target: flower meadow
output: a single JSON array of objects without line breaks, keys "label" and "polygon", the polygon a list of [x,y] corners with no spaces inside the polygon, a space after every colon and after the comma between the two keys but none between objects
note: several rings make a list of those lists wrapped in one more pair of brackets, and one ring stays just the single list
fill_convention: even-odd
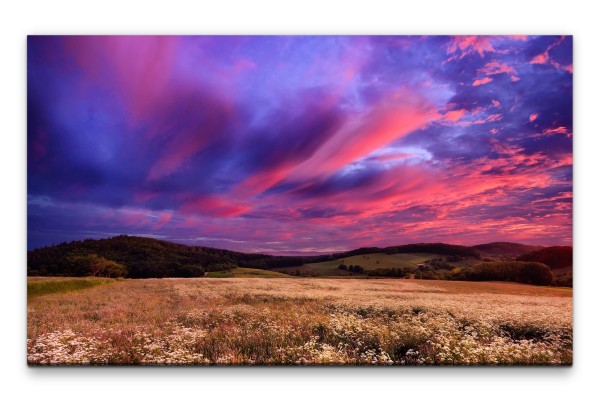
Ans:
[{"label": "flower meadow", "polygon": [[27,358],[29,365],[95,365],[118,364],[147,365],[526,365],[572,365],[572,293],[570,289],[542,287],[504,283],[428,281],[396,279],[325,279],[303,278],[264,279],[222,278],[121,280],[78,291],[41,295],[28,299]]}]

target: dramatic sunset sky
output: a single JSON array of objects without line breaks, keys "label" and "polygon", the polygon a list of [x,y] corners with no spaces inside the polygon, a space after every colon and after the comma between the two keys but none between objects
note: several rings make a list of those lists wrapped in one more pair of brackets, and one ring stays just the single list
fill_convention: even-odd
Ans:
[{"label": "dramatic sunset sky", "polygon": [[468,245],[499,240],[544,245],[572,245],[572,38],[552,36],[376,37],[29,37],[27,54],[28,248],[77,239],[109,237],[120,234],[140,235],[188,244],[275,254],[306,254],[419,242],[443,242]]}]

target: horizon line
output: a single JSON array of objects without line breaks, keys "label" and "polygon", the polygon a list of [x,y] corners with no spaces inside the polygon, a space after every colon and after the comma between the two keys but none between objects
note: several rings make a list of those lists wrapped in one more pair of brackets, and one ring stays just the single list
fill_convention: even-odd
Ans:
[{"label": "horizon line", "polygon": [[[144,238],[148,239],[193,247],[197,247],[215,249],[248,254],[262,254],[270,256],[286,257],[317,256],[332,255],[338,253],[343,253],[365,248],[375,248],[382,249],[401,246],[424,244],[441,244],[471,248],[476,246],[501,243],[544,248],[558,246],[568,246],[573,247],[572,243],[569,245],[537,245],[520,242],[506,241],[495,241],[479,243],[468,245],[437,241],[431,242],[408,242],[400,244],[380,246],[374,245],[366,245],[354,248],[337,249],[328,251],[308,251],[288,250],[272,252],[274,250],[256,251],[243,251],[226,248],[212,246],[192,244],[170,239],[160,238],[165,236],[158,235],[130,234],[120,234],[114,233],[114,235],[96,238],[90,237],[62,241],[33,248],[28,247],[27,252],[29,252],[44,248],[57,246],[64,243],[68,243],[88,241],[97,241],[111,239],[123,236],[135,238]],[[297,254],[283,253],[279,253],[288,251]]]}]

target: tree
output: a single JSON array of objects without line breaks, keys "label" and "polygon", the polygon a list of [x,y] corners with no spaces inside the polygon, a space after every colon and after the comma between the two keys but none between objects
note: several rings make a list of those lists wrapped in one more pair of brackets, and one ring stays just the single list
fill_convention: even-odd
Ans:
[{"label": "tree", "polygon": [[548,266],[541,263],[532,262],[525,265],[522,265],[518,273],[517,281],[523,283],[542,285],[550,285],[553,280],[553,275]]},{"label": "tree", "polygon": [[108,277],[125,277],[127,274],[127,269],[125,266],[113,261],[106,260],[104,267],[100,272],[102,275],[106,275]]},{"label": "tree", "polygon": [[82,273],[81,275],[91,275],[95,277],[125,277],[127,274],[127,268],[123,265],[95,254],[88,254],[90,255],[71,256],[70,261],[77,272]]},{"label": "tree", "polygon": [[466,280],[481,281],[510,281],[528,284],[543,285],[548,285],[553,281],[553,276],[548,266],[535,262],[529,262],[514,261],[510,262],[487,262],[481,263],[473,267],[466,275]]},{"label": "tree", "polygon": [[364,269],[362,266],[358,265],[351,265],[347,267],[350,272],[359,273],[364,273]]},{"label": "tree", "polygon": [[201,266],[199,265],[187,264],[181,266],[177,268],[175,272],[177,277],[200,277],[204,276],[205,272],[205,269]]}]

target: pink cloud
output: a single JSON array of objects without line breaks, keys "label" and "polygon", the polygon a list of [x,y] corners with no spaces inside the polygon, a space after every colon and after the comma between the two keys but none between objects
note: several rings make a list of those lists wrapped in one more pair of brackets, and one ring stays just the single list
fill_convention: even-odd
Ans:
[{"label": "pink cloud", "polygon": [[[550,168],[558,166],[555,161],[542,154],[525,154],[523,148],[496,141],[492,142],[497,158],[482,157],[466,165],[447,165],[443,173],[436,177],[436,190],[423,192],[413,197],[402,196],[402,188],[397,188],[398,192],[390,197],[390,201],[383,200],[367,206],[358,194],[346,194],[349,200],[356,196],[370,214],[361,217],[377,218],[387,212],[397,212],[415,207],[425,208],[432,214],[431,218],[415,222],[394,223],[402,236],[408,236],[412,233],[421,237],[430,233],[435,240],[450,239],[459,234],[463,239],[471,237],[473,241],[483,242],[482,238],[497,238],[500,232],[509,239],[518,233],[519,238],[531,239],[562,235],[562,231],[569,218],[569,205],[564,206],[559,213],[527,219],[520,217],[496,218],[485,220],[478,219],[475,224],[467,217],[475,213],[471,209],[485,204],[487,207],[502,206],[506,208],[521,207],[513,204],[514,198],[509,194],[549,187],[556,182],[549,171]],[[385,235],[389,236],[392,229],[381,222],[378,226]],[[373,241],[380,238],[376,231],[366,230]],[[412,171],[410,175],[429,176],[423,171]],[[343,203],[342,199],[336,199],[337,202]],[[362,224],[368,227],[367,220]]]},{"label": "pink cloud", "polygon": [[551,65],[555,68],[561,70],[566,71],[572,74],[573,72],[573,68],[572,64],[564,66],[557,62],[551,59],[549,51],[555,48],[560,45],[564,40],[564,36],[563,36],[553,43],[542,53],[536,56],[528,62],[531,64],[547,64]]},{"label": "pink cloud", "polygon": [[494,122],[502,120],[503,116],[500,114],[491,114],[487,116],[485,120],[487,122]]},{"label": "pink cloud", "polygon": [[536,56],[532,59],[531,59],[529,63],[532,64],[544,64],[548,63],[550,58],[548,53],[547,51],[543,53]]},{"label": "pink cloud", "polygon": [[496,52],[490,41],[491,37],[487,36],[455,36],[446,50],[448,54],[452,54],[460,52],[458,58],[462,58],[468,54],[477,52],[483,59],[485,52]]},{"label": "pink cloud", "polygon": [[282,163],[282,164],[260,172],[248,178],[237,186],[234,190],[235,196],[243,196],[241,197],[256,195],[261,193],[276,184],[284,180],[297,165],[299,161],[290,160]]},{"label": "pink cloud", "polygon": [[297,167],[293,173],[301,176],[331,173],[351,162],[368,155],[375,150],[403,137],[439,117],[434,105],[410,90],[404,90],[395,94],[392,99],[382,103],[369,112],[342,128],[314,153],[312,157]]},{"label": "pink cloud", "polygon": [[562,126],[559,127],[550,129],[550,128],[544,130],[543,133],[545,135],[560,134],[564,134],[571,138],[572,134],[566,127]]},{"label": "pink cloud", "polygon": [[529,117],[529,121],[532,122],[536,120],[538,118],[539,114],[537,113],[531,113]]},{"label": "pink cloud", "polygon": [[155,180],[171,175],[189,159],[210,142],[216,138],[226,124],[232,112],[231,107],[227,101],[208,92],[201,95],[186,91],[183,87],[178,90],[175,90],[158,105],[161,110],[174,110],[180,115],[186,115],[185,119],[169,119],[170,115],[153,122],[154,126],[145,134],[149,139],[162,143],[160,152],[156,157],[153,164],[148,171],[147,180]]},{"label": "pink cloud", "polygon": [[[116,209],[96,208],[97,212],[102,216],[102,222],[109,227],[125,227],[131,229],[141,229],[158,230],[165,226],[170,221],[173,216],[173,211],[154,211],[150,209],[142,208],[136,208],[125,207]],[[93,226],[95,222],[89,222],[88,225]]]},{"label": "pink cloud", "polygon": [[440,117],[433,104],[418,94],[408,89],[403,89],[393,95],[376,106],[372,110],[349,121],[339,128],[311,154],[306,159],[290,159],[283,163],[250,177],[238,185],[234,192],[240,196],[249,196],[259,194],[274,185],[287,179],[294,179],[307,178],[330,174],[356,160],[367,156],[376,150],[424,126],[431,121]]},{"label": "pink cloud", "polygon": [[[492,139],[493,154],[476,159],[466,165],[459,161],[449,163],[439,170],[430,166],[400,164],[383,172],[376,178],[358,187],[336,192],[318,191],[307,198],[298,197],[296,193],[279,193],[268,198],[255,200],[253,207],[261,215],[272,215],[274,220],[262,220],[261,228],[277,223],[271,227],[276,233],[294,232],[295,251],[301,248],[309,252],[317,251],[307,238],[316,225],[324,236],[343,237],[347,244],[370,244],[393,245],[395,234],[406,242],[425,236],[431,241],[454,242],[459,235],[463,242],[485,242],[485,238],[529,241],[562,237],[569,221],[570,205],[566,203],[557,203],[553,213],[525,217],[525,212],[531,213],[539,208],[545,210],[562,198],[529,204],[515,203],[514,194],[541,189],[558,183],[551,173],[552,168],[572,163],[572,159],[557,160],[540,153],[526,154],[524,148]],[[481,219],[477,213],[480,205],[508,210],[515,208],[524,208],[523,217],[493,217]],[[335,214],[322,218],[297,212],[335,205]],[[251,230],[242,220],[234,227],[228,227],[235,232]],[[400,222],[389,218],[400,213],[407,213]],[[348,233],[348,228],[355,226],[358,219],[362,228]],[[270,238],[285,241],[286,237],[274,233]],[[331,244],[323,245],[322,249],[335,249]],[[415,208],[412,219],[409,214]],[[308,246],[302,248],[304,240]]]},{"label": "pink cloud", "polygon": [[[484,107],[478,107],[468,112],[466,111],[462,113],[460,119],[453,121],[446,117],[447,114],[437,121],[439,124],[449,126],[461,126],[463,127],[483,124],[491,122],[499,121],[503,119],[503,115],[498,113],[487,114],[492,107],[499,107],[500,102],[494,100],[491,105]],[[497,102],[497,106],[493,103]]]},{"label": "pink cloud", "polygon": [[498,154],[505,156],[514,156],[522,152],[524,149],[517,146],[507,144],[498,140],[492,139],[491,138],[490,142],[494,151]]},{"label": "pink cloud", "polygon": [[390,162],[407,159],[414,156],[415,155],[411,154],[399,152],[400,153],[393,153],[385,154],[374,156],[370,156],[369,159],[384,163],[386,162]]},{"label": "pink cloud", "polygon": [[[162,150],[157,156],[148,172],[147,179],[154,180],[170,175],[206,144],[225,114],[229,112],[227,102],[222,98],[216,99],[207,87],[199,96],[196,83],[192,86],[184,74],[175,74],[174,70],[182,37],[172,36],[74,36],[64,38],[65,45],[84,75],[80,81],[80,91],[84,97],[90,86],[96,86],[100,83],[117,92],[119,98],[124,100],[126,112],[125,118],[129,128],[127,132],[139,134],[143,133],[147,140],[161,143]],[[253,61],[243,59],[236,62],[234,69],[239,70],[253,68]],[[185,115],[186,121],[173,117],[174,112],[178,117]],[[194,121],[189,116],[198,115]],[[203,117],[199,114],[203,111],[207,111]]]},{"label": "pink cloud", "polygon": [[516,70],[512,67],[507,64],[495,60],[487,63],[481,68],[477,70],[477,78],[473,84],[473,86],[483,85],[492,81],[492,76],[502,74],[509,74],[513,82],[519,80]]},{"label": "pink cloud", "polygon": [[147,216],[145,211],[131,210],[119,210],[118,215],[119,223],[129,227],[137,225],[138,223],[142,223],[146,218]]},{"label": "pink cloud", "polygon": [[[171,74],[180,38],[175,36],[74,36],[65,38],[65,43],[71,54],[75,56],[76,61],[81,67],[81,71],[85,71],[86,79],[82,80],[85,86],[97,80],[101,81],[106,79],[105,70],[107,66],[112,79],[116,79],[119,92],[127,101],[132,122],[138,121],[153,110],[155,100],[160,98],[163,93],[169,89],[169,85],[172,78]],[[146,60],[153,60],[149,64]]]},{"label": "pink cloud", "polygon": [[479,74],[487,76],[505,73],[513,75],[517,75],[516,70],[508,65],[497,61],[489,62],[483,67],[477,71]]},{"label": "pink cloud", "polygon": [[449,111],[445,113],[443,118],[448,121],[456,121],[458,120],[465,114],[466,110],[464,109],[458,109],[460,110],[455,110]]},{"label": "pink cloud", "polygon": [[493,79],[489,77],[485,77],[485,78],[475,80],[472,85],[474,86],[478,86],[487,84],[493,81]]},{"label": "pink cloud", "polygon": [[[345,214],[350,213],[361,218],[373,216],[383,213],[396,211],[402,204],[430,198],[436,194],[441,194],[444,190],[432,170],[419,166],[398,165],[383,172],[373,180],[359,188],[330,194],[315,194],[316,198],[312,198],[302,203],[300,208],[307,208],[325,203],[334,204]],[[342,215],[335,219],[327,218],[327,224],[333,224],[353,225],[356,221],[355,217],[346,217]],[[287,203],[291,200],[285,197]]]},{"label": "pink cloud", "polygon": [[250,206],[240,203],[234,203],[222,197],[214,196],[205,196],[203,197],[198,197],[184,202],[179,211],[185,214],[204,214],[219,217],[233,217],[241,215],[251,210]]},{"label": "pink cloud", "polygon": [[207,138],[199,135],[197,136],[189,135],[191,136],[184,137],[181,142],[172,141],[165,149],[162,155],[149,170],[147,178],[149,180],[155,180],[169,175],[176,171],[178,167],[182,165],[184,161],[192,156],[206,144]]},{"label": "pink cloud", "polygon": [[160,229],[170,222],[173,216],[173,212],[167,211],[163,212],[157,212],[158,216],[155,224],[153,228],[157,230]]}]

